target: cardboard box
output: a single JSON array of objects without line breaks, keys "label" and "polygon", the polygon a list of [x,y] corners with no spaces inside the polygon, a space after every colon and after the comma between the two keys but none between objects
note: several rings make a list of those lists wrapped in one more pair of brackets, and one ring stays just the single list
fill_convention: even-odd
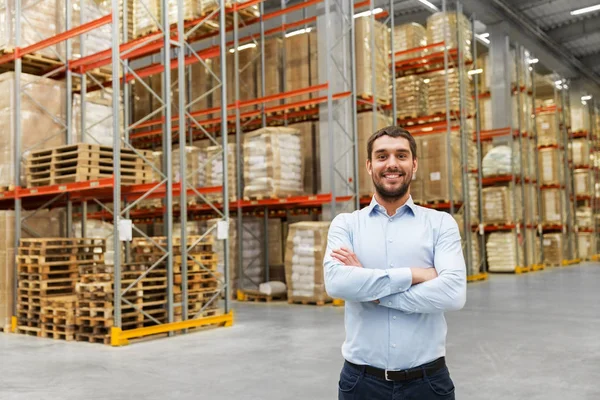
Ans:
[{"label": "cardboard box", "polygon": [[[317,32],[313,29],[311,32],[292,36],[284,39],[285,53],[285,83],[283,91],[288,92],[316,85],[319,83],[318,72],[318,57]],[[288,103],[301,101],[320,96],[318,92],[314,92],[297,96],[292,96],[286,99],[287,104]]]},{"label": "cardboard box", "polygon": [[560,156],[559,149],[553,148],[545,148],[538,151],[538,166],[541,185],[559,184],[561,182],[560,169]]},{"label": "cardboard box", "polygon": [[[445,42],[450,49],[454,49],[458,48],[458,35],[460,31],[465,61],[471,61],[471,42],[472,38],[471,25],[466,16],[462,14],[458,14],[454,11],[449,12],[436,12],[427,18],[427,43],[430,44]],[[441,47],[434,50],[438,52],[443,50]]]},{"label": "cardboard box", "polygon": [[555,113],[540,113],[536,115],[536,124],[538,139],[538,145],[557,145],[560,143],[559,140],[560,135]]},{"label": "cardboard box", "polygon": [[591,165],[590,152],[590,147],[589,143],[586,139],[583,138],[579,139],[573,139],[572,144],[573,163],[576,167],[583,166],[587,166]]},{"label": "cardboard box", "polygon": [[[209,187],[219,186],[223,185],[223,153],[220,146],[210,146],[205,149],[206,159],[207,159],[205,176],[206,178],[206,185]],[[237,198],[237,179],[243,179],[237,176],[236,163],[236,143],[227,143],[227,154],[228,158],[227,162],[228,184],[228,195],[229,199],[235,201]],[[206,194],[208,200],[222,202],[222,193]]]},{"label": "cardboard box", "polygon": [[[417,174],[423,182],[423,196],[425,201],[449,200],[451,196],[454,201],[462,200],[462,176],[460,166],[460,138],[456,132],[451,132],[450,149],[451,156],[449,161],[447,155],[448,144],[447,137],[447,133],[442,133],[430,134],[423,136],[420,142],[421,148],[419,160],[419,166]],[[452,182],[450,188],[448,187],[450,178]],[[452,169],[450,176],[450,164]]]},{"label": "cardboard box", "polygon": [[[393,26],[394,34],[394,52],[396,53],[420,47],[426,46],[427,42],[427,33],[425,27],[415,22],[401,25]],[[426,52],[426,50],[421,50],[417,51],[413,51],[403,54],[395,56],[395,61],[407,60],[417,58],[423,56]]]},{"label": "cardboard box", "polygon": [[[373,21],[373,33],[371,30],[371,18],[366,16],[355,19],[355,36],[356,44],[355,48],[356,80],[357,95],[365,97],[373,97],[373,79],[375,79],[375,85],[376,97],[378,101],[388,104],[390,100],[390,93],[389,88],[391,84],[391,78],[389,64],[390,40],[390,35],[387,26],[377,21]],[[374,48],[372,48],[372,38],[374,35]]]},{"label": "cardboard box", "polygon": [[544,262],[544,264],[553,266],[557,266],[561,265],[564,258],[563,251],[563,241],[564,239],[562,233],[545,233],[543,236]]},{"label": "cardboard box", "polygon": [[562,224],[561,203],[561,189],[546,189],[541,191],[542,201],[542,222],[545,224]]},{"label": "cardboard box", "polygon": [[426,115],[428,111],[428,86],[420,75],[410,75],[396,79],[396,103],[397,113],[400,118],[413,118],[419,116]]},{"label": "cardboard box", "polygon": [[573,173],[574,184],[575,192],[576,196],[589,196],[592,194],[591,185],[591,174],[589,169],[576,169]]}]

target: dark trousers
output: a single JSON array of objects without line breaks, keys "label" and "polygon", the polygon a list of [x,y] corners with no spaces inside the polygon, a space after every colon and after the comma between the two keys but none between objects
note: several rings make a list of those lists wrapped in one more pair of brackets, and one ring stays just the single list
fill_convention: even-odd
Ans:
[{"label": "dark trousers", "polygon": [[434,373],[419,379],[399,382],[392,382],[370,375],[364,371],[364,367],[359,369],[345,362],[340,375],[338,394],[338,400],[455,400],[455,387],[450,377],[448,369],[445,367]]}]

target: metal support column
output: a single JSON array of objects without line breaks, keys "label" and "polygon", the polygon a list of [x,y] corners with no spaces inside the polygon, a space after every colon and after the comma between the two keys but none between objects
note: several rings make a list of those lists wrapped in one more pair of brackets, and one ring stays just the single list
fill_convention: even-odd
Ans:
[{"label": "metal support column", "polygon": [[[234,33],[234,54],[234,100],[236,105],[235,110],[235,117],[236,157],[236,172],[237,194],[239,199],[243,198],[243,174],[242,157],[243,153],[242,148],[243,143],[242,138],[241,118],[239,106],[240,94],[240,79],[239,50],[239,31],[238,27],[239,23],[239,13],[235,10],[233,14]],[[244,289],[244,279],[243,250],[244,246],[243,239],[244,234],[243,223],[243,211],[241,206],[238,201],[237,210],[237,253],[238,263],[237,267],[238,273],[238,289]],[[226,102],[221,106],[226,109]],[[227,62],[222,60],[222,64]],[[227,125],[226,118],[224,124]],[[225,154],[228,149],[224,149]],[[225,203],[229,199],[224,199]]]},{"label": "metal support column", "polygon": [[[264,4],[262,1],[260,4],[260,57],[261,61],[260,63],[261,67],[260,72],[261,76],[260,83],[261,81],[260,96],[262,98],[266,97],[265,68],[265,30],[263,17],[264,11]],[[269,240],[268,217],[269,212],[268,207],[265,207],[264,212],[265,212],[264,221],[264,236],[263,245],[265,274],[264,272],[265,282],[270,282],[269,253]],[[263,128],[267,125],[266,121],[265,104],[264,102],[260,104],[262,109],[261,116],[261,125]]]},{"label": "metal support column", "polygon": [[[444,24],[444,71],[445,91],[446,113],[446,158],[448,169],[448,176],[452,178],[452,164],[451,159],[452,155],[451,144],[451,127],[452,125],[449,84],[449,54],[447,42],[449,39],[449,21],[447,20],[443,22]],[[452,179],[448,179],[448,190],[450,207],[449,214],[454,214],[455,210],[455,206],[453,192],[453,187]],[[442,12],[447,13],[447,0],[442,0]]]},{"label": "metal support column", "polygon": [[533,117],[532,124],[532,128],[534,139],[534,151],[535,163],[534,167],[535,171],[538,210],[537,217],[537,229],[539,237],[540,247],[540,264],[544,264],[543,228],[542,211],[541,177],[541,175],[539,168],[539,152],[538,148],[539,144],[537,126],[537,113],[535,100],[536,96],[535,64],[532,64],[531,68],[532,84],[532,113]]},{"label": "metal support column", "polygon": [[391,101],[392,107],[392,112],[393,124],[396,125],[398,120],[397,119],[397,111],[396,94],[397,90],[396,77],[395,47],[395,36],[394,32],[395,24],[394,6],[395,0],[390,0],[389,3],[390,25],[391,25],[390,34],[390,43],[391,63],[392,97]]},{"label": "metal support column", "polygon": [[[523,165],[523,155],[525,152],[523,139],[522,114],[523,113],[522,100],[521,83],[522,69],[524,61],[524,49],[517,43],[515,51],[516,73],[516,89],[515,96],[517,96],[517,130],[519,147],[518,148],[518,153],[512,152],[512,157],[519,164],[519,175],[520,179],[519,188],[515,188],[515,192],[513,196],[515,215],[519,211],[516,195],[516,190],[520,190],[521,196],[521,202],[523,206],[526,202],[525,197],[525,165]],[[521,207],[521,218],[524,230],[520,231],[520,223],[516,224],[517,246],[519,241],[519,234],[523,235],[523,267],[529,267],[528,252],[528,240],[526,218],[526,210],[524,206]]]},{"label": "metal support column", "polygon": [[[71,39],[66,39],[65,44],[66,74],[65,81],[66,79],[66,139],[65,144],[73,144],[73,122],[72,114],[73,108],[72,77],[72,73],[69,67],[69,61],[72,57]],[[71,199],[70,194],[67,194],[66,221],[66,237],[73,237],[72,221],[73,223],[73,205]],[[65,0],[65,30],[70,30],[72,22],[72,7],[71,0]],[[81,104],[84,100],[81,97]],[[81,128],[84,129],[83,125]]]}]

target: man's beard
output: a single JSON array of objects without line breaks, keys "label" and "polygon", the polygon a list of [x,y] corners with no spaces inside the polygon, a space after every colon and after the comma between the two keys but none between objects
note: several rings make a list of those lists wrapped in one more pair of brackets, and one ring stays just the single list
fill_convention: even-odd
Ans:
[{"label": "man's beard", "polygon": [[[398,188],[390,190],[386,189],[382,184],[373,179],[373,183],[375,187],[377,193],[382,200],[389,202],[393,202],[398,200],[405,196],[408,192],[410,186],[410,182],[403,182]],[[395,171],[387,171],[383,173],[397,172]],[[383,176],[380,178],[385,179]]]}]

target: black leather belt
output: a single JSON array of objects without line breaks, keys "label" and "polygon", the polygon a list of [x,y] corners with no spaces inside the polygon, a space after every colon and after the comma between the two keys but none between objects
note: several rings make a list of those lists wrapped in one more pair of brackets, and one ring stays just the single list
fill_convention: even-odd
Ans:
[{"label": "black leather belt", "polygon": [[393,381],[397,382],[402,381],[408,381],[418,379],[422,379],[426,374],[429,375],[433,374],[440,370],[446,366],[445,357],[442,357],[432,362],[418,367],[409,369],[393,371],[394,370],[387,370],[365,365],[359,365],[346,361],[351,366],[361,371],[364,371],[368,374],[387,381]]}]

